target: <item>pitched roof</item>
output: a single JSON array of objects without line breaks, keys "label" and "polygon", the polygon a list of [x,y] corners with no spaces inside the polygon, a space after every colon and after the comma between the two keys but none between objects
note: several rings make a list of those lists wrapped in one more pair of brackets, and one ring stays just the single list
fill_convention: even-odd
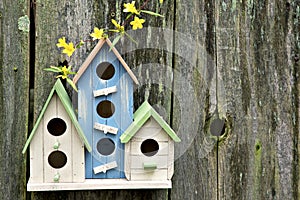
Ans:
[{"label": "pitched roof", "polygon": [[91,151],[91,147],[80,126],[77,120],[76,116],[72,107],[72,104],[70,99],[63,85],[60,80],[61,79],[58,79],[52,89],[49,95],[37,120],[29,137],[26,142],[24,147],[22,151],[23,155],[25,153],[30,143],[33,138],[46,110],[53,96],[54,92],[56,92],[63,105],[71,120],[76,129],[79,136],[82,141],[85,145],[88,151]]},{"label": "pitched roof", "polygon": [[137,79],[129,67],[121,56],[120,54],[112,44],[110,40],[107,38],[108,39],[103,39],[99,40],[99,41],[95,47],[84,62],[79,69],[76,75],[74,76],[73,81],[76,85],[77,82],[84,73],[94,58],[95,57],[102,47],[104,43],[107,43],[108,45],[111,49],[122,65],[128,73],[129,75],[136,84],[140,84],[139,83]]},{"label": "pitched roof", "polygon": [[127,143],[137,132],[146,122],[150,117],[153,117],[156,121],[164,130],[175,142],[180,142],[181,140],[180,139],[173,130],[163,119],[152,107],[146,100],[138,109],[134,114],[134,121],[120,137],[121,142],[123,143]]}]

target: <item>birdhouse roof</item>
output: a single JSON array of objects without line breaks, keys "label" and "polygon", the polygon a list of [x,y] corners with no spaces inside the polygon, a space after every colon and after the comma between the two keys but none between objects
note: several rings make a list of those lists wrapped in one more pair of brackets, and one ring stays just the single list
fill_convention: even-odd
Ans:
[{"label": "birdhouse roof", "polygon": [[140,84],[139,83],[136,77],[131,70],[120,54],[116,49],[108,38],[107,39],[103,39],[99,40],[99,41],[95,47],[84,62],[79,69],[76,75],[74,76],[73,81],[76,84],[80,78],[84,73],[90,64],[97,54],[101,49],[102,47],[106,42],[111,49],[120,62],[127,72],[132,79],[136,84]]},{"label": "birdhouse roof", "polygon": [[54,92],[56,92],[71,120],[76,129],[79,136],[82,141],[89,152],[91,151],[91,147],[80,126],[77,120],[76,116],[72,107],[72,104],[70,99],[63,85],[60,80],[61,79],[58,79],[52,89],[49,95],[37,120],[29,137],[26,142],[22,152],[24,154],[26,151],[29,145],[35,134],[38,127],[51,100],[53,96]]},{"label": "birdhouse roof", "polygon": [[163,119],[153,108],[146,100],[138,109],[134,114],[134,121],[120,137],[122,143],[127,143],[137,132],[146,122],[150,117],[153,117],[156,121],[164,130],[175,142],[180,142],[181,140],[180,139],[173,130]]}]

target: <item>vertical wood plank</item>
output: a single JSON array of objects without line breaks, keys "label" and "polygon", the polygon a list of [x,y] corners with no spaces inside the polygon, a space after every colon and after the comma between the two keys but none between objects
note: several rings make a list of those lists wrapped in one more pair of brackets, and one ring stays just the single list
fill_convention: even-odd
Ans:
[{"label": "vertical wood plank", "polygon": [[44,175],[43,177],[44,171],[44,154],[43,150],[44,146],[44,142],[43,133],[42,135],[44,128],[44,118],[42,118],[42,119],[39,126],[36,131],[36,133],[32,140],[30,144],[30,154],[29,152],[30,157],[29,162],[31,163],[27,163],[30,165],[30,181],[38,183],[43,183],[44,181]]},{"label": "vertical wood plank", "polygon": [[29,91],[29,52],[28,39],[29,34],[27,30],[18,28],[18,20],[28,14],[28,1],[19,1],[15,0],[11,1],[5,0],[0,1],[0,112],[0,166],[1,170],[0,175],[0,199],[26,199],[26,157],[21,153],[23,145],[26,140],[27,135],[28,123]]},{"label": "vertical wood plank", "polygon": [[214,1],[184,1],[176,0],[176,10],[175,27],[177,32],[175,33],[174,50],[175,55],[174,62],[174,80],[173,117],[173,126],[178,135],[182,140],[179,144],[175,144],[175,164],[173,180],[173,187],[170,193],[171,199],[217,199],[217,153],[215,147],[216,143],[209,134],[205,122],[209,117],[211,109],[216,109],[213,100],[214,89],[212,83],[214,71]]},{"label": "vertical wood plank", "polygon": [[75,182],[83,182],[85,179],[85,161],[84,154],[85,148],[83,143],[78,136],[76,128],[72,124],[72,141],[71,145],[72,151],[72,169],[73,175],[72,175],[74,183]]},{"label": "vertical wood plank", "polygon": [[297,182],[299,177],[295,170],[297,169],[298,149],[295,143],[298,139],[299,130],[293,119],[296,114],[293,108],[293,100],[298,93],[292,92],[297,90],[293,81],[286,81],[294,79],[296,69],[292,52],[295,47],[291,45],[296,31],[288,20],[295,14],[290,13],[292,5],[284,1],[271,1],[267,2],[257,1],[248,2],[240,1],[217,1],[216,6],[217,53],[218,67],[225,86],[225,96],[224,101],[218,103],[227,105],[227,116],[232,122],[231,133],[225,137],[219,146],[219,199],[298,199]]}]

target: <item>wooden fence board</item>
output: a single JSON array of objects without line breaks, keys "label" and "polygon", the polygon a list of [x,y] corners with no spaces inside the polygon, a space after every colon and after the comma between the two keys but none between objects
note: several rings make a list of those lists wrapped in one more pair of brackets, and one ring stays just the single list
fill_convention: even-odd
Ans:
[{"label": "wooden fence board", "polygon": [[[22,155],[21,151],[27,136],[29,104],[29,53],[28,38],[29,34],[27,28],[26,18],[27,12],[27,1],[7,1],[5,0],[0,2],[0,112],[0,157],[1,161],[0,180],[0,199],[24,199],[26,195],[26,157]],[[25,19],[24,27],[18,27],[18,22],[21,19]]]},{"label": "wooden fence board", "polygon": [[[121,40],[116,47],[141,83],[134,88],[134,104],[135,110],[146,99],[176,131],[183,142],[175,144],[175,164],[172,190],[118,190],[42,192],[26,192],[26,172],[30,167],[21,151],[26,140],[28,126],[37,118],[55,81],[55,75],[42,70],[51,65],[57,65],[62,58],[55,44],[60,37],[66,36],[67,40],[75,42],[82,38],[87,39],[94,26],[114,28],[110,22],[113,17],[118,21],[126,17],[119,11],[126,0],[117,0],[113,2],[105,0],[75,0],[15,1],[1,0],[0,5],[0,127],[0,157],[1,161],[0,186],[0,199],[162,199],[299,199],[300,191],[299,160],[300,74],[299,64],[300,4],[299,0],[291,1],[275,0],[267,1],[225,1],[201,0],[197,1],[165,0],[161,6],[158,0],[149,1],[147,8],[164,14],[165,18],[147,17],[144,30],[129,33],[140,42],[136,47],[129,39]],[[29,2],[35,6],[35,21],[36,35],[30,38],[35,39],[35,51],[29,52],[28,34],[26,27],[18,27],[18,21],[29,12]],[[209,134],[209,125],[217,107],[221,118],[226,117],[226,134],[218,139]],[[71,63],[77,71],[96,43],[88,42],[74,56]],[[34,79],[34,120],[29,115],[29,79]],[[29,53],[34,60],[35,74],[29,74]],[[68,85],[69,93],[76,102],[76,96]]]},{"label": "wooden fence board", "polygon": [[297,170],[298,154],[296,145],[299,135],[299,124],[293,122],[294,117],[298,119],[297,112],[293,105],[293,99],[297,99],[298,92],[294,94],[295,82],[289,81],[295,79],[293,72],[296,68],[291,53],[294,48],[290,41],[296,31],[288,20],[292,15],[285,1],[273,1],[269,2],[255,1],[250,2],[238,1],[225,2],[216,0],[217,65],[224,84],[225,94],[224,101],[218,103],[226,105],[226,116],[233,123],[230,132],[219,145],[218,173],[219,183],[218,191],[219,199],[298,199],[297,188],[298,174]]},{"label": "wooden fence board", "polygon": [[173,188],[170,192],[170,199],[216,199],[217,191],[217,162],[216,141],[210,137],[206,123],[206,118],[208,119],[210,114],[208,110],[214,110],[213,99],[208,96],[213,94],[214,86],[213,88],[214,61],[215,57],[214,52],[214,6],[213,1],[176,1],[176,12],[175,25],[177,33],[175,33],[175,46],[174,51],[175,55],[174,62],[174,70],[175,70],[173,91],[174,95],[173,102],[173,125],[182,142],[175,145],[175,152],[176,157],[173,182]]}]

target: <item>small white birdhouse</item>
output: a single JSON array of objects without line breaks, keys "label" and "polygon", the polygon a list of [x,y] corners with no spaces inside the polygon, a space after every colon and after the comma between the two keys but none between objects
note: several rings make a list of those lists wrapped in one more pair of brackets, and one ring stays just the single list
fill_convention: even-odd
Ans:
[{"label": "small white birdhouse", "polygon": [[172,177],[174,169],[174,142],[180,142],[180,138],[175,133],[156,111],[152,107],[146,100],[138,109],[134,114],[134,121],[123,134],[120,138],[122,143],[125,143],[125,174],[127,179],[131,181],[169,181]]},{"label": "small white birdhouse", "polygon": [[90,152],[91,148],[77,121],[76,116],[72,108],[71,101],[60,80],[58,79],[50,93],[48,98],[23,149],[24,154],[30,145],[30,178],[27,187],[28,190],[36,190],[50,183],[73,183],[84,182],[85,178],[84,155],[84,145]]}]

